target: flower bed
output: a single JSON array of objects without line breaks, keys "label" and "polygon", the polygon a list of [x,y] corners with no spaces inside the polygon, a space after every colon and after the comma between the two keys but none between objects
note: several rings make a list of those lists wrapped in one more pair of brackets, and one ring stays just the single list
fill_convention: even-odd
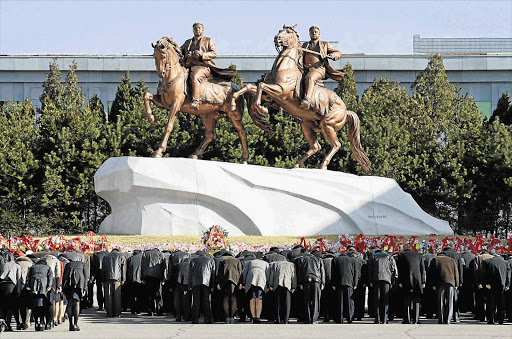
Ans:
[{"label": "flower bed", "polygon": [[[493,236],[485,237],[480,235],[473,238],[453,236],[439,237],[433,234],[422,238],[415,236],[410,237],[387,235],[382,236],[352,235],[344,234],[337,237],[328,236],[331,241],[324,238],[297,238],[297,241],[284,243],[276,241],[269,243],[257,242],[264,237],[251,237],[252,242],[244,241],[229,241],[227,232],[219,226],[215,225],[205,232],[201,240],[197,242],[182,242],[172,241],[173,237],[150,237],[158,241],[134,244],[112,241],[106,236],[96,236],[93,232],[89,232],[83,236],[67,237],[61,236],[49,236],[43,239],[36,239],[31,236],[17,237],[6,239],[0,235],[0,248],[9,248],[12,252],[17,251],[23,252],[56,251],[63,252],[75,250],[90,253],[117,248],[122,252],[155,248],[171,251],[180,250],[191,253],[201,250],[212,252],[227,248],[236,254],[244,250],[266,252],[272,247],[276,247],[282,250],[290,249],[299,244],[312,250],[318,250],[322,252],[328,250],[339,253],[345,252],[348,246],[352,245],[362,253],[375,245],[387,251],[395,253],[408,248],[424,253],[430,252],[435,254],[447,246],[453,247],[456,252],[470,251],[476,254],[486,251],[495,254],[510,254],[512,250],[512,238],[506,239],[498,239]],[[159,238],[171,239],[171,241],[158,242]],[[279,240],[278,236],[271,238]]]}]

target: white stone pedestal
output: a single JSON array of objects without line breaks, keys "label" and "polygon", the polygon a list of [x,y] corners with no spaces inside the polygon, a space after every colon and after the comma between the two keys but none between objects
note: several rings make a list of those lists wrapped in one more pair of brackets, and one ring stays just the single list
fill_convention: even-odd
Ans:
[{"label": "white stone pedestal", "polygon": [[400,188],[394,180],[380,177],[360,176],[338,172],[313,169],[286,169],[179,158],[159,158],[120,157],[108,159],[95,174],[95,191],[111,205],[112,212],[101,225],[100,232],[109,234],[198,235],[213,225],[219,225],[229,231],[229,235],[292,235],[297,236],[355,234],[380,235],[384,234],[403,235],[453,234],[448,222],[434,218],[423,211],[411,197]]}]

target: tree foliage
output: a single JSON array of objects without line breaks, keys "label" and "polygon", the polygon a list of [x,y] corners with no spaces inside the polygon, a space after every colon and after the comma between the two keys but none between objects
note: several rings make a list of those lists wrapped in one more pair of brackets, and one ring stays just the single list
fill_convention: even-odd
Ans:
[{"label": "tree foliage", "polygon": [[[343,69],[345,76],[335,90],[349,109],[357,113],[361,121],[361,139],[363,147],[372,162],[370,174],[392,178],[431,215],[448,221],[457,233],[491,232],[497,235],[512,232],[512,106],[507,92],[502,95],[490,120],[485,121],[472,97],[462,93],[448,81],[441,55],[431,57],[426,68],[418,74],[409,94],[399,83],[377,78],[359,97],[352,67],[348,62]],[[40,100],[41,108],[36,112],[28,98],[21,104],[7,103],[0,110],[0,233],[6,235],[58,233],[74,233],[97,229],[110,207],[94,193],[93,175],[107,158],[117,156],[150,156],[160,143],[168,120],[168,111],[151,106],[159,125],[151,126],[145,116],[143,96],[149,89],[142,78],[133,86],[128,72],[122,77],[110,112],[105,115],[105,107],[96,95],[87,102],[78,81],[76,62],[71,64],[63,79],[56,59],[50,63]],[[274,136],[266,133],[253,124],[246,110],[243,116],[249,150],[249,163],[257,165],[290,168],[308,148],[301,131],[301,121],[281,109],[270,105],[268,118],[275,130]],[[201,116],[180,113],[174,124],[164,156],[188,157],[200,144],[206,135]],[[242,150],[238,133],[226,117],[217,122],[216,137],[203,156],[204,160],[240,162]],[[351,154],[345,126],[338,134],[342,147],[329,166],[330,170],[366,175]],[[317,168],[331,147],[318,135],[322,149],[306,162],[306,167]],[[244,81],[236,71],[232,81],[241,87]]]}]

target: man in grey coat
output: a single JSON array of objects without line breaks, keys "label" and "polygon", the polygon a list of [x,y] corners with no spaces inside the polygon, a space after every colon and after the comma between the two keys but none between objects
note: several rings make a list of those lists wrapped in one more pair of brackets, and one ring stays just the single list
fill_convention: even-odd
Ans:
[{"label": "man in grey coat", "polygon": [[283,323],[288,324],[291,306],[291,293],[294,293],[297,285],[297,278],[294,264],[287,261],[272,261],[269,266],[269,280],[268,282],[269,290],[274,291],[276,308],[275,309],[275,324]]},{"label": "man in grey coat", "polygon": [[210,294],[213,290],[215,281],[215,263],[208,253],[202,251],[198,251],[195,257],[190,260],[189,271],[188,286],[192,293],[192,324],[198,324],[200,313],[201,310],[204,315],[204,321],[208,324],[212,323],[212,311],[210,303]]},{"label": "man in grey coat", "polygon": [[126,257],[115,248],[112,252],[104,256],[102,262],[102,267],[105,295],[105,306],[107,317],[118,317],[121,315],[122,307],[121,284],[122,286],[126,280],[126,271],[127,267],[126,262]]},{"label": "man in grey coat", "polygon": [[338,323],[342,323],[344,312],[347,316],[347,322],[351,324],[354,313],[353,291],[357,288],[359,275],[358,268],[359,268],[356,259],[345,254],[343,254],[333,259],[331,276],[332,280],[332,289],[337,291],[337,312],[335,320]]},{"label": "man in grey coat", "polygon": [[375,324],[387,324],[388,319],[389,297],[389,290],[395,282],[398,277],[398,272],[395,260],[391,256],[379,249],[375,251],[373,255],[369,258],[368,269],[368,278],[370,286],[374,288],[374,308]]}]

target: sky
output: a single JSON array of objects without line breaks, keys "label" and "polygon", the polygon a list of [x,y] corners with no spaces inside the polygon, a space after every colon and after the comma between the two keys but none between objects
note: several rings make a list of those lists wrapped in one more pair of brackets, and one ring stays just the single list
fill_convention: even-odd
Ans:
[{"label": "sky", "polygon": [[0,0],[0,54],[125,54],[148,55],[152,53],[151,43],[164,36],[173,37],[180,45],[192,35],[192,23],[201,21],[205,27],[204,35],[214,39],[218,54],[259,54],[272,55],[276,53],[273,43],[273,37],[283,25],[296,25],[301,40],[309,40],[308,28],[313,25],[321,27],[321,40],[338,41],[341,53],[350,54],[355,53],[378,54],[413,53],[413,35],[418,34],[422,37],[512,37],[512,0],[494,1],[432,1],[428,0],[378,1],[217,1],[146,1],[138,0],[124,1],[104,0],[46,1]]}]

